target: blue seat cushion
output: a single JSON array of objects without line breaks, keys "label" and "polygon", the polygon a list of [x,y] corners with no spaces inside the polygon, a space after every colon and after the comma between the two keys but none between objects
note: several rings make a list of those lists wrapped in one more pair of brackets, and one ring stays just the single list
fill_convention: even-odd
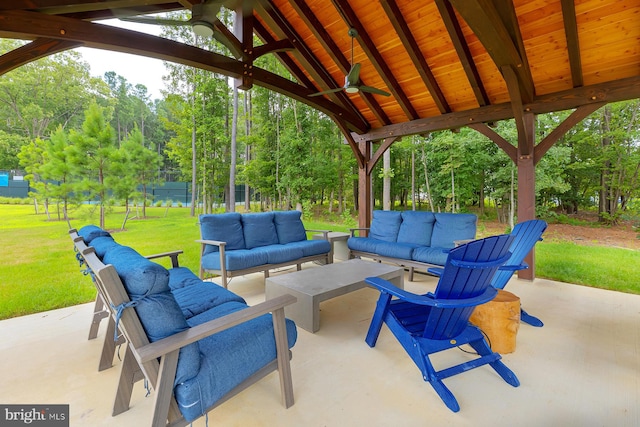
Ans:
[{"label": "blue seat cushion", "polygon": [[[244,238],[243,227],[240,213],[224,213],[222,214],[204,214],[199,216],[200,229],[202,239],[226,242],[225,250],[246,249]],[[208,245],[204,249],[204,255],[213,252],[218,252],[218,246]]]},{"label": "blue seat cushion", "polygon": [[187,320],[212,308],[231,301],[237,302],[245,304],[245,300],[241,297],[214,283],[200,281],[184,287],[173,289],[172,292],[184,316]]},{"label": "blue seat cushion", "polygon": [[455,247],[454,240],[475,239],[476,230],[477,216],[474,214],[435,213],[436,223],[435,221],[431,242],[431,247],[441,247],[451,249]]},{"label": "blue seat cushion", "polygon": [[291,211],[278,211],[274,212],[274,220],[279,243],[282,244],[287,244],[293,242],[303,241],[307,239],[305,228],[301,220],[301,212],[296,210]]},{"label": "blue seat cushion", "polygon": [[318,255],[325,254],[329,253],[331,249],[331,245],[328,241],[324,240],[306,240],[302,241],[289,243],[286,245],[302,250],[302,255],[305,257]]},{"label": "blue seat cushion", "polygon": [[169,286],[172,291],[200,283],[202,280],[187,267],[177,267],[169,269]]},{"label": "blue seat cushion", "polygon": [[276,244],[279,243],[274,220],[274,212],[267,212],[263,213],[242,214],[242,218],[243,229],[245,244],[247,249]]},{"label": "blue seat cushion", "polygon": [[93,240],[98,237],[108,236],[109,237],[112,235],[108,232],[95,225],[87,225],[78,230],[78,235],[82,237],[84,241],[89,246]]},{"label": "blue seat cushion", "polygon": [[169,291],[169,273],[166,268],[145,258],[132,248],[120,245],[116,245],[108,249],[103,258],[103,263],[113,265],[121,279],[126,290],[132,300],[151,294]]},{"label": "blue seat cushion", "polygon": [[394,258],[410,260],[412,259],[412,254],[415,248],[421,247],[421,246],[409,243],[403,243],[399,242],[395,243],[391,242],[379,242],[376,246],[376,253],[380,255]]},{"label": "blue seat cushion", "polygon": [[413,250],[412,259],[415,261],[444,266],[446,262],[449,250],[449,248],[435,247],[419,247]]},{"label": "blue seat cushion", "polygon": [[300,259],[303,255],[302,249],[291,244],[287,245],[274,244],[274,245],[265,246],[253,248],[251,252],[264,254],[267,258],[267,264],[273,264],[286,263],[295,260]]},{"label": "blue seat cushion", "polygon": [[373,218],[368,237],[375,239],[391,242],[397,241],[398,233],[402,219],[400,211],[387,211],[375,210],[373,213]]},{"label": "blue seat cushion", "polygon": [[368,237],[350,237],[347,241],[348,249],[352,250],[372,253],[376,253],[376,248],[378,244],[384,241]]},{"label": "blue seat cushion", "polygon": [[[202,356],[200,371],[195,378],[177,384],[174,390],[176,400],[183,415],[187,421],[192,421],[202,415],[207,409],[240,383],[276,358],[275,340],[271,315],[267,314],[257,318],[198,341]],[[194,326],[246,308],[246,305],[236,302],[229,302],[216,307],[190,319],[189,324]],[[287,319],[286,325],[289,348],[293,347],[297,338],[295,323]]]},{"label": "blue seat cushion", "polygon": [[[267,264],[268,262],[267,254],[264,252],[256,251],[248,249],[239,249],[241,250],[225,251],[225,259],[226,269],[231,271],[236,270],[240,270]],[[220,256],[218,252],[206,254],[201,257],[201,264],[204,269],[213,270],[220,270]]]},{"label": "blue seat cushion", "polygon": [[402,222],[399,229],[397,240],[399,242],[409,243],[424,246],[430,246],[431,242],[432,234],[435,221],[435,217],[432,212],[410,211],[401,211]]}]

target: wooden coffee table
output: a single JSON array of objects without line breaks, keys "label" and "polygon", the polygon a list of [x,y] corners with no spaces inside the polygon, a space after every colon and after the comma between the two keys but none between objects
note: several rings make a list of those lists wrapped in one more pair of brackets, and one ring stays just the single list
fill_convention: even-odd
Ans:
[{"label": "wooden coffee table", "polygon": [[404,285],[404,269],[400,267],[358,259],[354,259],[330,264],[267,278],[265,282],[265,293],[267,300],[284,294],[291,294],[297,298],[297,302],[285,307],[285,315],[296,322],[297,326],[314,333],[320,329],[320,302],[360,289],[367,286],[364,280],[368,277],[379,277],[387,280],[402,289]]}]

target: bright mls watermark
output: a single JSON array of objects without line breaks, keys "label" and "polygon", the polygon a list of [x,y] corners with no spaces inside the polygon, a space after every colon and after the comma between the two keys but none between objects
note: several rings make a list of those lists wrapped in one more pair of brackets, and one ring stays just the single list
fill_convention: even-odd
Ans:
[{"label": "bright mls watermark", "polygon": [[26,426],[24,425],[39,427],[69,427],[69,405],[38,405],[34,404],[14,405],[4,405],[0,404],[0,427]]}]

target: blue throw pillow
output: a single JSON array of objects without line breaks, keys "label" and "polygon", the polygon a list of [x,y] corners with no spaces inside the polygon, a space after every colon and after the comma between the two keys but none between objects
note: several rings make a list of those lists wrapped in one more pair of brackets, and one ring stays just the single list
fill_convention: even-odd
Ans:
[{"label": "blue throw pillow", "polygon": [[436,223],[435,221],[431,242],[431,247],[455,248],[454,240],[475,239],[476,231],[477,216],[473,214],[435,213]]},{"label": "blue throw pillow", "polygon": [[291,211],[280,211],[274,212],[275,225],[278,238],[280,244],[284,244],[307,240],[307,238],[304,226],[301,220],[301,212],[296,210]]},{"label": "blue throw pillow", "polygon": [[397,242],[408,243],[424,246],[430,246],[431,244],[432,234],[435,221],[435,215],[431,212],[409,211],[404,211],[401,213],[402,219],[402,223],[399,230]]},{"label": "blue throw pillow", "polygon": [[[225,250],[246,249],[245,243],[241,215],[237,213],[225,213],[223,214],[208,214],[200,215],[199,219],[202,239],[221,241],[226,242]],[[218,246],[208,245],[203,253],[218,252]]]},{"label": "blue throw pillow", "polygon": [[247,249],[250,249],[279,243],[274,221],[274,212],[266,212],[264,213],[255,213],[242,215],[242,219],[245,244]]},{"label": "blue throw pillow", "polygon": [[396,242],[400,225],[402,220],[401,216],[401,212],[395,211],[385,211],[377,210],[373,212],[373,218],[370,229],[369,235],[368,237],[389,242]]}]

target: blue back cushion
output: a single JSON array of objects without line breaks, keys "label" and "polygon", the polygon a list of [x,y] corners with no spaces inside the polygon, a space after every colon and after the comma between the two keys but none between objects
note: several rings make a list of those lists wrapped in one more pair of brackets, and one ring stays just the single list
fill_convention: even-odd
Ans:
[{"label": "blue back cushion", "polygon": [[408,243],[424,246],[430,246],[432,237],[433,228],[435,221],[435,215],[431,212],[409,211],[401,211],[402,221],[399,229],[397,242]]},{"label": "blue back cushion", "polygon": [[275,244],[279,243],[274,220],[274,212],[266,212],[264,213],[255,213],[242,215],[242,220],[245,244],[247,249]]},{"label": "blue back cushion", "polygon": [[274,212],[275,225],[278,238],[280,244],[284,244],[306,240],[307,238],[304,226],[301,220],[301,212],[294,210],[292,211],[280,211]]},{"label": "blue back cushion", "polygon": [[373,218],[370,229],[369,235],[368,237],[389,242],[396,242],[400,226],[402,220],[401,216],[401,212],[395,211],[387,211],[375,210],[373,213]]},{"label": "blue back cushion", "polygon": [[[226,242],[226,250],[246,249],[245,243],[241,215],[237,213],[226,213],[222,214],[206,214],[200,215],[199,219],[202,239],[221,241]],[[204,254],[212,252],[218,252],[218,246],[208,245],[205,248]]]},{"label": "blue back cushion", "polygon": [[87,225],[78,230],[78,235],[82,237],[84,241],[89,246],[92,240],[98,237],[106,236],[111,237],[110,233],[104,230],[97,226],[93,225]]},{"label": "blue back cushion", "polygon": [[431,247],[455,248],[454,240],[475,239],[476,231],[477,216],[474,214],[435,213],[436,223],[435,221],[431,242]]},{"label": "blue back cushion", "polygon": [[[103,263],[113,265],[122,281],[128,294],[134,305],[137,314],[150,342],[153,342],[188,329],[189,326],[169,287],[169,273],[167,269],[160,265],[150,261],[129,247],[119,245],[109,247],[103,258]],[[181,349],[179,358],[175,384],[183,382],[196,376],[200,368],[200,351],[197,342]]]},{"label": "blue back cushion", "polygon": [[114,266],[132,300],[147,295],[169,291],[169,273],[166,268],[143,257],[130,247],[118,245],[109,249],[105,254],[103,258],[103,262]]},{"label": "blue back cushion", "polygon": [[110,236],[102,236],[94,238],[91,242],[91,245],[95,250],[98,257],[102,259],[108,250],[112,248],[120,245],[114,241],[114,239]]}]

